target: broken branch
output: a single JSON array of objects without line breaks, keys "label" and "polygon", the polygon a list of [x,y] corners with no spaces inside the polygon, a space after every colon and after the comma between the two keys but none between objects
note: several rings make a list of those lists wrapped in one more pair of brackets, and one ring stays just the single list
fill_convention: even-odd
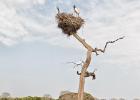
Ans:
[{"label": "broken branch", "polygon": [[[92,80],[97,78],[96,77],[94,70],[93,72],[90,72],[86,71],[84,75],[84,77],[90,77],[91,75],[92,79]],[[82,74],[77,71],[77,75],[81,75]]]}]

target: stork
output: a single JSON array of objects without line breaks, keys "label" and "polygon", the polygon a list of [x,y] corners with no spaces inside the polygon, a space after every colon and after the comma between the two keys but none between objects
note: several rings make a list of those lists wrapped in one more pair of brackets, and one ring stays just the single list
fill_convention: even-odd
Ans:
[{"label": "stork", "polygon": [[60,11],[59,7],[56,7],[59,15]]},{"label": "stork", "polygon": [[73,7],[74,11],[79,17],[80,12],[79,8],[77,8],[74,4]]}]

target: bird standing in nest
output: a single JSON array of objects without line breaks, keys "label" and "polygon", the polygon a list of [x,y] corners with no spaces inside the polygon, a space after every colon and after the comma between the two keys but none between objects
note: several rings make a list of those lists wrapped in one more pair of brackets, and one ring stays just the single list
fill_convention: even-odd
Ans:
[{"label": "bird standing in nest", "polygon": [[77,8],[74,4],[73,7],[74,11],[78,16],[79,17],[80,12],[79,8]]},{"label": "bird standing in nest", "polygon": [[60,11],[59,7],[56,7],[59,15]]}]

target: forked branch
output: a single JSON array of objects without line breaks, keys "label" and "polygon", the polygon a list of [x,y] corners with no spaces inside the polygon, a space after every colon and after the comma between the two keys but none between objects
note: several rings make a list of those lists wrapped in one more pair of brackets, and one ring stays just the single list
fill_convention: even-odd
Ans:
[{"label": "forked branch", "polygon": [[114,43],[119,40],[124,39],[125,36],[115,39],[117,40],[111,41],[106,42],[106,43],[103,49],[96,48],[92,48],[88,43],[86,43],[85,39],[83,39],[76,34],[73,34],[73,35],[78,41],[82,43],[85,48],[89,51],[94,52],[97,54],[95,55],[99,55],[97,51],[99,51],[103,53],[104,53],[108,45],[109,44]]},{"label": "forked branch", "polygon": [[119,40],[122,39],[124,39],[125,36],[121,37],[116,39],[117,40],[111,41],[106,42],[106,43],[103,49],[101,49],[95,48],[93,52],[97,53],[95,54],[98,55],[99,55],[97,51],[99,51],[103,53],[105,52],[108,45],[109,44],[114,43]]}]

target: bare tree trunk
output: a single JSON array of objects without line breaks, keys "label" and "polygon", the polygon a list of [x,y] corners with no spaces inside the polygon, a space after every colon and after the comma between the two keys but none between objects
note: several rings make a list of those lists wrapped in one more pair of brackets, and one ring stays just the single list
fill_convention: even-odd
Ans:
[{"label": "bare tree trunk", "polygon": [[78,100],[83,100],[84,94],[84,89],[85,81],[85,77],[84,77],[88,67],[91,61],[91,56],[92,52],[91,51],[87,51],[87,56],[86,61],[85,61],[81,71],[80,80],[79,85],[78,96]]},{"label": "bare tree trunk", "polygon": [[86,43],[84,39],[80,38],[77,34],[72,35],[80,42],[84,45],[84,47],[88,50],[87,53],[86,59],[82,67],[80,78],[79,83],[78,97],[78,100],[83,100],[84,96],[84,88],[85,83],[85,79],[84,75],[85,77],[85,72],[86,72],[89,65],[91,61],[91,56],[93,49],[91,46]]}]

